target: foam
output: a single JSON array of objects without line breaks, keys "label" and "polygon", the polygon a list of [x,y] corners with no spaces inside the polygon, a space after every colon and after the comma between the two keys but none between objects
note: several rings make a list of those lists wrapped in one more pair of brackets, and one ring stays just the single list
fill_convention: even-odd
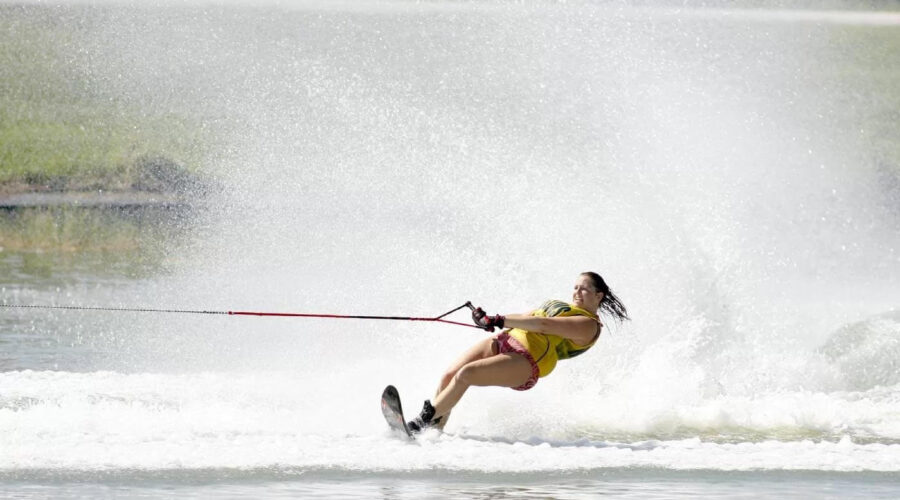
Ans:
[{"label": "foam", "polygon": [[[393,471],[444,469],[484,472],[578,471],[616,467],[665,467],[670,469],[900,471],[900,437],[894,417],[900,400],[897,388],[874,394],[782,394],[750,401],[707,401],[698,406],[675,408],[661,417],[630,408],[631,426],[624,429],[615,410],[587,424],[592,427],[547,440],[552,431],[539,425],[527,431],[531,414],[508,415],[499,425],[474,425],[441,435],[431,430],[412,445],[387,432],[374,400],[349,401],[338,410],[321,404],[319,395],[328,388],[306,385],[291,374],[247,374],[205,373],[193,375],[43,372],[22,371],[0,374],[0,447],[3,451],[2,470],[123,470],[297,468]],[[704,438],[648,438],[653,434],[664,435],[667,428],[685,427],[702,436],[740,435],[736,442]],[[582,436],[624,435],[623,430],[633,433],[630,440],[590,439]]]}]

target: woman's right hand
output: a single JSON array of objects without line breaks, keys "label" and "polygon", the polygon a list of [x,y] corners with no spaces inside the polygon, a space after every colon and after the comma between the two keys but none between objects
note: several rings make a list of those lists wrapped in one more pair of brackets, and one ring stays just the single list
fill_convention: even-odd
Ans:
[{"label": "woman's right hand", "polygon": [[501,315],[489,316],[480,307],[473,309],[472,316],[473,321],[477,327],[481,328],[489,332],[493,332],[496,328],[503,329],[505,317]]}]

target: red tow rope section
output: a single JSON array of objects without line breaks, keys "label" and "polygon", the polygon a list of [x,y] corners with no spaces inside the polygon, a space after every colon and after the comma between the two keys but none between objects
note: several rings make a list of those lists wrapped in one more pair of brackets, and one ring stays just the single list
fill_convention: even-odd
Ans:
[{"label": "red tow rope section", "polygon": [[102,311],[171,313],[194,314],[227,315],[242,316],[317,318],[340,319],[356,319],[381,320],[436,322],[474,328],[478,328],[476,325],[443,319],[449,315],[466,307],[474,309],[470,301],[466,303],[439,316],[431,317],[386,316],[370,315],[348,315],[301,313],[239,311],[192,310],[176,309],[128,308],[104,307],[72,306],[52,306],[30,305],[0,304],[0,307],[15,308],[42,309],[81,310]]}]

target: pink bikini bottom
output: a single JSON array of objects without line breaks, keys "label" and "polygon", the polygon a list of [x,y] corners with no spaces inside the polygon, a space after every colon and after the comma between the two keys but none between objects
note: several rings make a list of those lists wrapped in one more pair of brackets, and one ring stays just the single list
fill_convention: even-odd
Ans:
[{"label": "pink bikini bottom", "polygon": [[539,370],[538,366],[530,352],[517,340],[504,332],[495,337],[498,347],[499,353],[516,353],[526,358],[530,364],[532,369],[531,375],[525,383],[517,387],[513,387],[514,390],[522,391],[530,389],[537,383],[539,376]]}]

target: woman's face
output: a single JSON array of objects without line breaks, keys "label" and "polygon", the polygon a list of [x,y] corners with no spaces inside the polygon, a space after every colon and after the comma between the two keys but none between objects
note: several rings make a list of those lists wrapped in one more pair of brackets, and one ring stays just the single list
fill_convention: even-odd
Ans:
[{"label": "woman's face", "polygon": [[599,305],[603,298],[604,294],[596,290],[589,277],[583,275],[578,277],[574,287],[573,296],[573,303],[577,306],[590,311],[594,311],[598,309]]}]

